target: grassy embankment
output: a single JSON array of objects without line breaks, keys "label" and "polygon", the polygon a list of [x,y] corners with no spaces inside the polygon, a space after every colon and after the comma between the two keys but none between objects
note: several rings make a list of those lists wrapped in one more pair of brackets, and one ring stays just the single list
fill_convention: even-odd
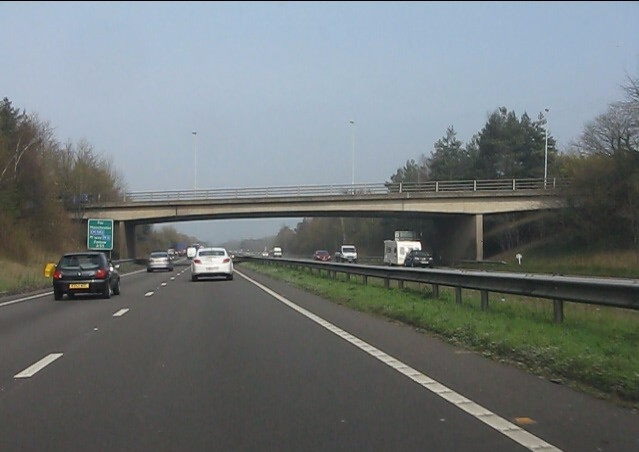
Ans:
[{"label": "grassy embankment", "polygon": [[[564,305],[565,319],[562,324],[554,324],[551,301],[490,293],[488,312],[480,310],[480,292],[464,290],[462,306],[456,304],[453,289],[441,287],[439,299],[432,299],[430,285],[406,284],[404,289],[393,287],[384,290],[382,281],[370,278],[367,286],[362,285],[358,278],[347,279],[341,274],[336,281],[324,275],[247,262],[240,265],[262,272],[354,309],[404,323],[434,334],[454,344],[477,351],[490,358],[514,364],[532,373],[624,405],[639,408],[639,312],[569,303]],[[500,270],[511,271],[515,270],[531,272],[530,267],[540,268],[539,272],[591,275],[602,273],[611,277],[617,274],[637,277],[636,255],[630,254],[624,258],[601,255],[588,258],[574,255],[561,260],[554,257],[552,267],[533,258],[527,266],[501,265]],[[615,268],[605,264],[606,261],[614,262]]]}]

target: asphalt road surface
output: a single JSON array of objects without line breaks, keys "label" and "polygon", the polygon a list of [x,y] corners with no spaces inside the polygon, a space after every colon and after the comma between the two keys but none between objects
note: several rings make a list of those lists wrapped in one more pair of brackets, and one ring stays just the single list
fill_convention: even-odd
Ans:
[{"label": "asphalt road surface", "polygon": [[506,452],[515,451],[616,452],[639,451],[639,417],[636,412],[586,395],[444,343],[411,328],[359,313],[237,266],[234,281],[214,279],[191,282],[188,267],[177,265],[174,273],[134,273],[122,277],[122,294],[109,300],[94,298],[54,301],[51,293],[25,299],[0,300],[0,452],[105,451],[157,452],[236,451],[439,451]]}]

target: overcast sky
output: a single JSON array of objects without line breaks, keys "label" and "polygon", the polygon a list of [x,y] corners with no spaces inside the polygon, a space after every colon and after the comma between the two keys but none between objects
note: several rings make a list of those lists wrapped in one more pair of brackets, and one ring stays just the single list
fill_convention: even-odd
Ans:
[{"label": "overcast sky", "polygon": [[[75,2],[0,2],[0,96],[50,124],[60,142],[87,140],[97,153],[110,159],[130,191],[341,184],[358,183],[383,183],[409,160],[427,155],[451,125],[464,144],[483,128],[489,115],[500,107],[534,118],[548,107],[548,128],[561,150],[579,136],[585,124],[606,111],[608,105],[623,98],[620,86],[639,74],[639,2]],[[180,231],[212,243],[274,235],[283,224],[294,226],[299,219],[264,219],[172,224]],[[352,166],[353,140],[356,160]]]}]

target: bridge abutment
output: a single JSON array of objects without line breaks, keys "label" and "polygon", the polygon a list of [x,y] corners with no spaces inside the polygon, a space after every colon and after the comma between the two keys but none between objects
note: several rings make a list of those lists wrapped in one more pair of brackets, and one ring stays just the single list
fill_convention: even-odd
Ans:
[{"label": "bridge abutment", "polygon": [[473,215],[453,215],[436,219],[438,243],[434,250],[435,256],[444,259],[444,264],[448,264],[461,260],[483,260],[483,214],[477,214]]}]

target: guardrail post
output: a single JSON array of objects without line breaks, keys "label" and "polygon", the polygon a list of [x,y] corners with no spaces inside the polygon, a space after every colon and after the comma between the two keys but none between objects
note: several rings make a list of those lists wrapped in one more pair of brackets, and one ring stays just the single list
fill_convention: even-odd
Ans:
[{"label": "guardrail post", "polygon": [[400,289],[404,289],[404,281],[402,280],[398,280],[398,288]]},{"label": "guardrail post", "polygon": [[564,318],[563,305],[563,300],[560,300],[557,299],[553,300],[553,312],[554,322],[557,323],[562,323]]},{"label": "guardrail post", "polygon": [[432,284],[432,294],[433,298],[439,298],[439,285],[437,284]]},{"label": "guardrail post", "polygon": [[390,287],[390,280],[388,278],[384,278],[384,285],[385,289],[389,289]]},{"label": "guardrail post", "polygon": [[489,292],[485,290],[481,290],[481,310],[484,311],[488,309],[488,303],[489,305],[488,299],[489,301],[489,295],[488,297]]},{"label": "guardrail post", "polygon": [[457,287],[459,286],[455,287],[455,300],[456,304],[461,305],[462,303],[462,292],[461,287]]},{"label": "guardrail post", "polygon": [[363,285],[367,285],[368,279],[367,275],[362,275],[362,283]]},{"label": "guardrail post", "polygon": [[516,189],[516,179],[513,179],[512,184],[512,190],[515,191]]}]

